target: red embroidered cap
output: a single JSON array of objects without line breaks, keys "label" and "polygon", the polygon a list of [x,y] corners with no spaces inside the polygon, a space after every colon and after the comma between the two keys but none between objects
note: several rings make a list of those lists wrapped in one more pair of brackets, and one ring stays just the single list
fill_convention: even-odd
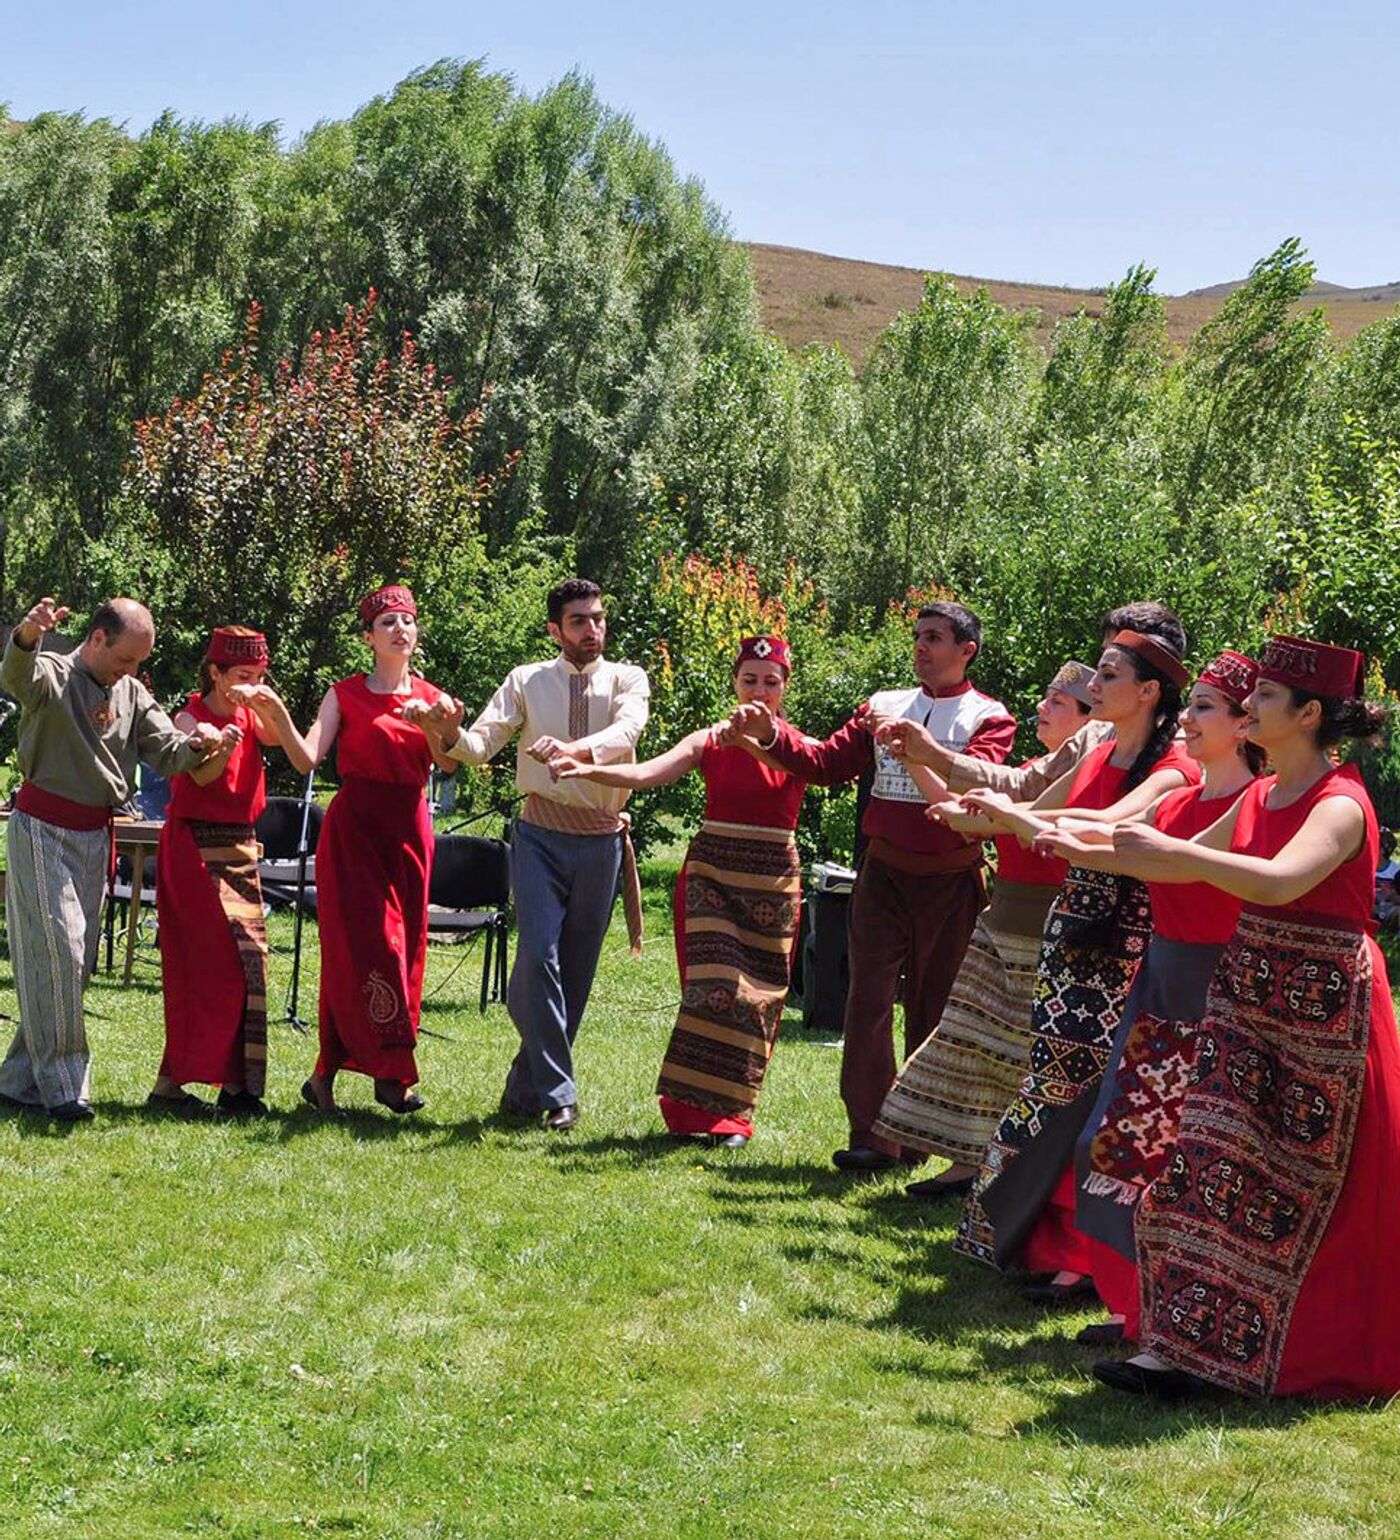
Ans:
[{"label": "red embroidered cap", "polygon": [[211,634],[203,661],[222,668],[240,665],[266,666],[270,657],[269,648],[264,634],[244,628],[218,627]]},{"label": "red embroidered cap", "polygon": [[1200,673],[1197,682],[1216,690],[1241,707],[1245,699],[1252,691],[1259,674],[1259,665],[1247,656],[1231,650],[1225,650]]},{"label": "red embroidered cap", "polygon": [[762,662],[771,662],[782,669],[785,676],[791,673],[791,655],[789,646],[784,639],[774,636],[747,637],[740,641],[738,654],[734,666],[736,671],[745,661],[756,660]]},{"label": "red embroidered cap", "polygon": [[1260,659],[1259,676],[1315,696],[1334,698],[1355,698],[1362,695],[1365,672],[1365,655],[1358,650],[1331,645],[1293,636],[1276,636],[1269,640]]},{"label": "red embroidered cap", "polygon": [[401,611],[417,617],[418,612],[415,599],[410,589],[402,584],[384,585],[366,596],[359,605],[359,616],[365,628],[370,628],[378,616],[387,611]]}]

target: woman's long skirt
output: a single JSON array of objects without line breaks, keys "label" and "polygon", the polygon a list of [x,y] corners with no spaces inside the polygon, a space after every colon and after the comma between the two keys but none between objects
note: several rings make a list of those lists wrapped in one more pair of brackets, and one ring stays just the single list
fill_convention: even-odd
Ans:
[{"label": "woman's long skirt", "polygon": [[318,1076],[346,1069],[409,1086],[418,1080],[415,1056],[427,943],[427,903],[433,844],[431,817],[421,787],[347,777],[327,810],[316,852],[321,962]]},{"label": "woman's long skirt", "polygon": [[1334,919],[1276,912],[1246,913],[1216,973],[1198,1035],[1193,1081],[1184,1099],[1175,1152],[1138,1207],[1137,1246],[1142,1286],[1142,1344],[1167,1362],[1225,1387],[1246,1393],[1348,1398],[1391,1396],[1400,1391],[1400,1315],[1393,1302],[1400,1252],[1400,1045],[1384,960],[1372,938]]},{"label": "woman's long skirt", "polygon": [[1130,985],[1150,937],[1150,901],[1143,883],[1072,868],[1047,917],[1033,1004],[1032,1039],[1027,1071],[986,1146],[954,1240],[956,1251],[1000,1268],[1026,1266],[1036,1270],[1075,1266],[1056,1254],[1074,1250],[1072,1158],[1075,1143],[1096,1098]]},{"label": "woman's long skirt", "polygon": [[801,902],[801,866],[793,834],[786,830],[707,820],[691,843],[678,883],[676,939],[682,991],[680,1008],[663,1061],[657,1088],[666,1125],[674,1134],[752,1133],[752,1115],[774,1048],[787,994]]},{"label": "woman's long skirt", "polygon": [[247,824],[217,824],[172,817],[162,828],[157,852],[156,885],[166,1038],[160,1073],[178,1084],[197,1083],[240,1086],[255,1097],[264,1094],[267,1056],[267,984],[268,950],[258,869],[259,849],[254,828]]},{"label": "woman's long skirt", "polygon": [[1045,919],[1058,888],[997,880],[989,907],[978,917],[969,946],[936,1029],[909,1057],[885,1100],[873,1131],[898,1145],[942,1156],[955,1163],[977,1165],[1025,1075],[1032,1041],[1032,1008]]}]

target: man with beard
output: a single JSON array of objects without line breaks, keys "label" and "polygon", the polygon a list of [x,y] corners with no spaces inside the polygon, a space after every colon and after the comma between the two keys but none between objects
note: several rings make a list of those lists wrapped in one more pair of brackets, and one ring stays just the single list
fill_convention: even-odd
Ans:
[{"label": "man with beard", "polygon": [[609,764],[632,761],[649,713],[649,683],[642,668],[605,660],[606,621],[600,587],[588,579],[571,578],[553,587],[547,598],[548,632],[561,651],[553,661],[514,668],[470,729],[461,730],[461,702],[403,713],[441,733],[445,752],[462,763],[483,764],[519,733],[516,787],[525,796],[510,845],[519,942],[506,1000],[522,1042],[507,1079],[501,1110],[524,1118],[543,1114],[548,1128],[566,1131],[579,1118],[571,1052],[590,991],[621,876],[632,950],[641,948],[641,899],[624,806],[628,793],[580,779],[555,780],[549,765],[563,756],[574,762]]}]

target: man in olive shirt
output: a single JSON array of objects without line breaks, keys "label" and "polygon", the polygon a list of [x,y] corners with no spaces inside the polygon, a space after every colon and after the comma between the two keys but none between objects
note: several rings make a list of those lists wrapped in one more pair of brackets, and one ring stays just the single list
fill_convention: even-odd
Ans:
[{"label": "man in olive shirt", "polygon": [[103,891],[109,867],[112,811],[133,795],[138,759],[168,776],[192,768],[238,731],[201,724],[188,736],[179,731],[134,674],[155,645],[150,612],[131,599],[111,599],[98,608],[83,644],[71,653],[40,652],[40,641],[69,612],[46,596],[15,629],[0,661],[0,686],[22,706],[18,757],[24,778],[7,828],[7,916],[21,1026],[0,1069],[0,1096],[23,1105],[42,1106],[62,1121],[88,1120],[89,1055],[83,1012],[83,990],[96,962]]}]

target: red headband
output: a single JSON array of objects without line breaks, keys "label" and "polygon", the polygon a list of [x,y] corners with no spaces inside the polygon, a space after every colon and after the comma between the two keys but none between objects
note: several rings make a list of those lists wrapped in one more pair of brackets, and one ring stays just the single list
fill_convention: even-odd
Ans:
[{"label": "red headband", "polygon": [[1354,698],[1362,696],[1366,662],[1363,652],[1292,636],[1277,636],[1270,639],[1260,660],[1260,677],[1315,696],[1334,698]]},{"label": "red headband", "polygon": [[788,644],[784,639],[774,636],[747,637],[741,640],[735,664],[736,671],[745,661],[769,662],[781,668],[785,676],[791,672],[791,654]]},{"label": "red headband", "polygon": [[1184,689],[1189,680],[1189,674],[1181,660],[1152,637],[1130,629],[1117,631],[1108,644],[1134,652],[1156,671],[1164,676],[1179,689]]},{"label": "red headband", "polygon": [[217,627],[211,634],[204,658],[205,662],[223,668],[240,665],[265,666],[269,661],[270,654],[265,636],[259,632],[245,633],[226,627]]},{"label": "red headband", "polygon": [[368,595],[360,603],[359,614],[365,628],[370,628],[379,615],[387,611],[398,611],[408,613],[416,618],[418,613],[415,599],[410,589],[402,585],[392,584],[381,587]]},{"label": "red headband", "polygon": [[1259,674],[1259,665],[1243,654],[1226,649],[1199,674],[1197,682],[1218,691],[1237,705],[1242,706],[1246,698],[1252,691]]}]

